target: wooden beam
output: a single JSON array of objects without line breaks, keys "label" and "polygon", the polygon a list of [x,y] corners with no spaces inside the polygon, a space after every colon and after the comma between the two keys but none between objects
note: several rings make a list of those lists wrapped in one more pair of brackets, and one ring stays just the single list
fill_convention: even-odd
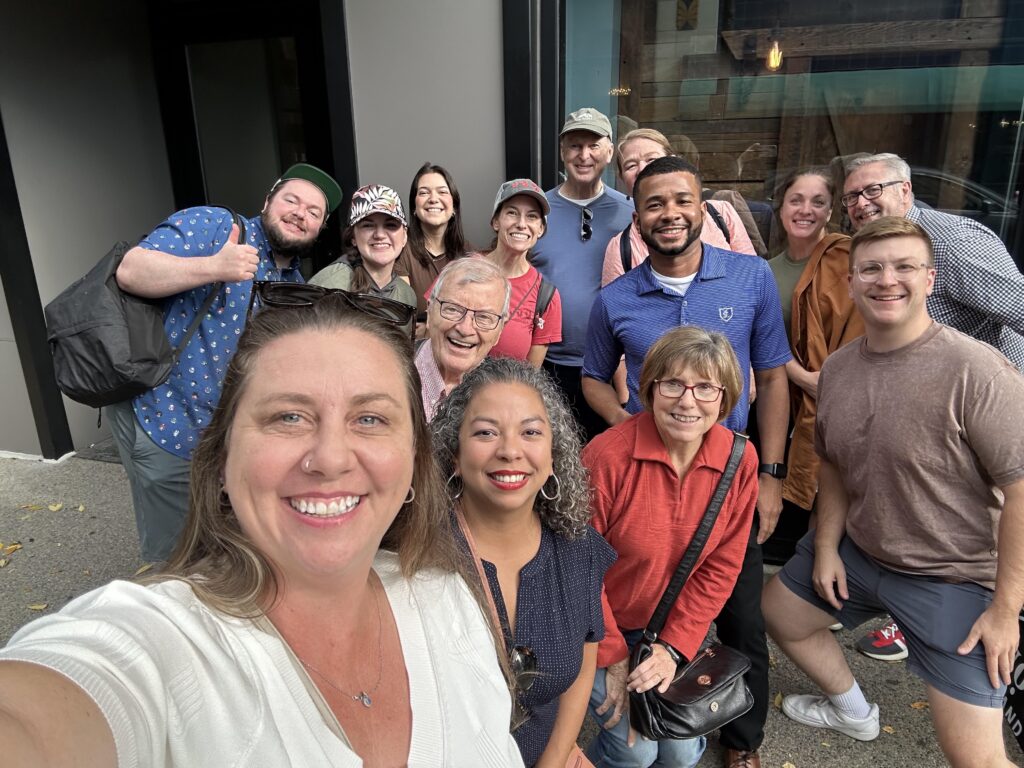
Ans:
[{"label": "wooden beam", "polygon": [[930,51],[934,52],[994,49],[1002,45],[1003,20],[999,18],[972,18],[920,21],[903,21],[879,23],[857,23],[769,29],[726,30],[721,33],[735,59],[740,60],[752,49],[747,43],[752,37],[756,58],[763,59],[770,48],[772,39],[778,39],[785,58]]}]

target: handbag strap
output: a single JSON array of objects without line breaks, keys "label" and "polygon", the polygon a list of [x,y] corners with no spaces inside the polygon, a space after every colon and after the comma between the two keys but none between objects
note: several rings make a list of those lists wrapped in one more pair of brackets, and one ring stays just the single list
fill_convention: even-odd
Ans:
[{"label": "handbag strap", "polygon": [[[500,619],[494,598],[490,588],[489,581],[483,568],[481,559],[475,547],[475,543],[460,506],[456,504],[455,513],[459,526],[466,541],[489,604],[491,610],[495,628],[501,634],[503,645],[505,644],[505,629]],[[509,652],[506,646],[505,651]]]},{"label": "handbag strap", "polygon": [[663,628],[669,613],[690,573],[704,548],[740,464],[747,441],[746,436],[734,432],[734,440],[727,464],[698,527],[652,616],[644,633],[644,640],[651,644],[655,641]]},{"label": "handbag strap", "polygon": [[[224,282],[216,282],[212,287],[208,295],[200,309],[193,319],[178,346],[174,348],[171,363],[172,368],[176,365],[182,353],[224,286]],[[228,211],[239,228],[239,236],[238,243],[243,244],[246,240],[246,224],[244,219],[230,208],[224,207],[224,210]]]}]

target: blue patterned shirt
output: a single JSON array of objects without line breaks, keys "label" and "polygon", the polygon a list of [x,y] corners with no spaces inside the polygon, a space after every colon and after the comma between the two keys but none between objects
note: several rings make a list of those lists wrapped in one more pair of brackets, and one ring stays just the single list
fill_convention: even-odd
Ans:
[{"label": "blue patterned shirt", "polygon": [[1001,240],[985,226],[969,218],[912,206],[906,215],[907,219],[918,224],[927,232],[933,243],[936,276],[932,294],[927,301],[927,309],[932,318],[996,348],[1024,373],[1024,279]]},{"label": "blue patterned shirt", "polygon": [[771,270],[764,259],[721,249],[703,243],[703,254],[697,274],[684,295],[666,289],[657,281],[648,259],[611,283],[602,290],[593,306],[589,324],[583,375],[609,383],[621,357],[625,353],[629,396],[626,410],[634,414],[644,410],[638,395],[640,369],[648,350],[667,330],[682,325],[693,325],[724,334],[730,342],[737,356],[744,383],[738,403],[723,423],[730,429],[741,431],[746,428],[749,406],[749,376],[751,366],[756,371],[779,367],[792,359],[783,320],[779,295]]},{"label": "blue patterned shirt", "polygon": [[[218,401],[227,365],[235,351],[244,326],[252,285],[251,281],[226,284],[183,351],[168,378],[163,384],[136,397],[133,402],[135,414],[144,431],[157,445],[177,457],[188,460]],[[184,258],[213,256],[228,240],[233,219],[227,209],[202,206],[175,212],[139,243],[139,247],[173,254]],[[204,285],[165,298],[164,327],[171,347],[177,348],[213,286]],[[297,257],[286,270],[277,268],[259,216],[246,220],[246,241],[258,249],[260,260],[256,280],[302,282]]]}]

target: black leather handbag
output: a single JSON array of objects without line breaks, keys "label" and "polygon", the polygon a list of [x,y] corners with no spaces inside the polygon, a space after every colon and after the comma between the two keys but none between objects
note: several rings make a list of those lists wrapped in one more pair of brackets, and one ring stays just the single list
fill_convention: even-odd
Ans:
[{"label": "black leather handbag", "polygon": [[[716,643],[704,649],[687,664],[680,668],[667,691],[659,694],[656,687],[644,692],[630,692],[630,722],[637,731],[650,740],[695,738],[710,733],[744,714],[753,707],[753,698],[743,678],[751,663],[742,653]],[[651,655],[653,645],[663,628],[669,612],[705,545],[740,463],[748,439],[736,433],[726,468],[700,523],[641,638],[631,650],[630,671]]]}]

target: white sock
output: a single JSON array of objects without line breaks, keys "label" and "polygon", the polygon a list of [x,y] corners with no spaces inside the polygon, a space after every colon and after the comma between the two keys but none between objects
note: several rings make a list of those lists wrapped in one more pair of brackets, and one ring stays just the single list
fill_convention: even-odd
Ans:
[{"label": "white sock", "polygon": [[845,715],[857,719],[865,719],[870,715],[871,709],[858,683],[854,681],[853,686],[844,693],[827,696],[835,708]]}]

